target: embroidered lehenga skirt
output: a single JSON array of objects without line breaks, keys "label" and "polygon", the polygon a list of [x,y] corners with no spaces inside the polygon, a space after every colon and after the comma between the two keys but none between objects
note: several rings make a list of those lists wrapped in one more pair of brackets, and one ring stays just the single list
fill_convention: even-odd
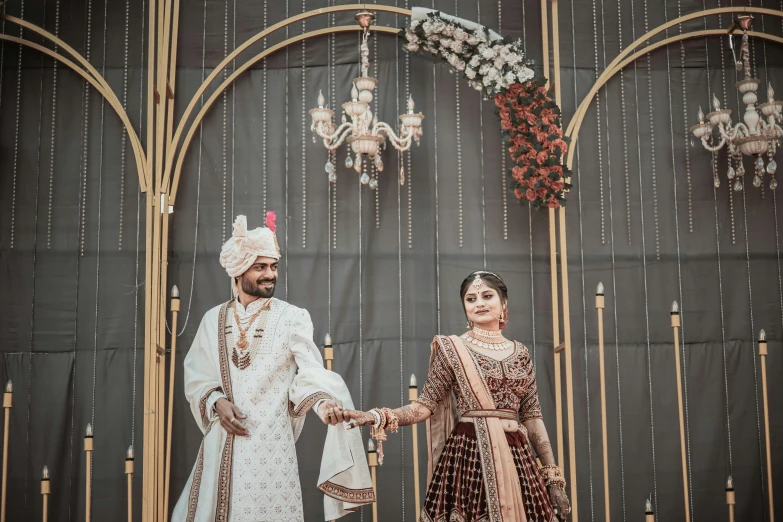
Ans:
[{"label": "embroidered lehenga skirt", "polygon": [[[421,516],[421,522],[489,522],[484,480],[475,428],[472,423],[459,422],[456,426],[445,446],[433,473],[433,477],[429,486]],[[543,481],[540,475],[529,445],[523,432],[505,433],[516,465],[528,522],[557,522]]]}]

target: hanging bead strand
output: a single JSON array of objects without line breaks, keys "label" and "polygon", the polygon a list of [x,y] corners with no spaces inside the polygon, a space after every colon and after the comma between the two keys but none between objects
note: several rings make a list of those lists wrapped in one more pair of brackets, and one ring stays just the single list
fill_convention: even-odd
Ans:
[{"label": "hanging bead strand", "polygon": [[[54,60],[52,68],[53,79],[52,80],[52,105],[51,132],[49,178],[48,209],[47,234],[47,251],[51,248],[52,227],[54,184],[54,175],[56,151],[56,134],[57,112],[58,60]],[[56,4],[55,23],[55,36],[59,38],[60,10],[60,0],[57,0]],[[55,53],[59,50],[59,45],[54,46]],[[122,227],[120,227],[120,241],[122,236]],[[127,24],[127,14],[126,16],[126,26]],[[123,133],[125,131],[123,126]]]},{"label": "hanging bead strand", "polygon": [[[501,194],[503,221],[503,239],[508,241],[508,190],[509,182],[507,179],[507,153],[504,133],[501,128],[500,137],[501,183]],[[502,35],[502,0],[498,0],[497,4],[498,22],[498,33]],[[523,26],[525,19],[523,13]],[[524,10],[524,1],[522,9]]]},{"label": "hanging bead strand", "polygon": [[[127,156],[126,143],[127,145],[127,129],[123,125],[121,133],[121,141],[120,192],[119,215],[118,250],[122,251],[123,237],[125,190],[126,160]],[[125,4],[125,23],[124,46],[123,77],[123,97],[122,106],[124,110],[127,110],[128,87],[128,68],[129,46],[129,24],[130,0],[126,0]],[[59,10],[59,0],[58,1],[58,12]]]},{"label": "hanging bead strand", "polygon": [[[464,240],[463,215],[463,184],[461,134],[461,127],[460,87],[462,80],[459,75],[455,75],[455,95],[456,105],[455,109],[456,121],[456,130],[455,128],[456,144],[457,179],[458,199],[458,236],[460,250],[463,246]],[[458,16],[459,0],[455,0],[454,9],[455,16]]]},{"label": "hanging bead strand", "polygon": [[[23,50],[24,46],[20,45],[18,51],[18,60],[16,98],[16,106],[15,127],[12,186],[11,221],[10,244],[10,249],[14,249],[15,229],[15,219],[17,187],[17,180],[19,156],[18,152],[19,146],[20,115],[21,107],[22,61]],[[20,18],[24,19],[24,1],[21,4],[21,13]],[[24,30],[21,26],[20,29],[19,38],[23,38]]]},{"label": "hanging bead strand", "polygon": [[[307,62],[306,51],[306,40],[302,40],[301,47],[302,56],[301,71],[302,80],[301,83],[302,101],[301,120],[301,136],[302,150],[301,154],[302,198],[302,248],[306,249],[307,228],[306,224],[307,218],[307,185],[306,172],[307,160],[306,155],[307,143],[306,106],[306,66]],[[306,33],[306,21],[302,20],[302,34]],[[306,0],[302,0],[302,12],[306,13]]]},{"label": "hanging bead strand", "polygon": [[[268,86],[268,58],[263,58],[262,89],[262,106],[263,112],[262,127],[262,203],[263,215],[266,215],[268,208],[267,204],[268,192],[268,166],[267,143],[267,116],[268,106],[267,102]],[[268,0],[264,0],[263,7],[263,12],[264,28],[268,27]],[[263,46],[266,51],[268,46],[266,36],[263,40]]]}]

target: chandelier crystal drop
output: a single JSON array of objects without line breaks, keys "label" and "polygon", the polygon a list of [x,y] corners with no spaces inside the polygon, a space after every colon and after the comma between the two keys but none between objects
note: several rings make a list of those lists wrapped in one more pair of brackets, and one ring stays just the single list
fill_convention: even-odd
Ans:
[{"label": "chandelier crystal drop", "polygon": [[[690,131],[695,138],[699,139],[706,150],[715,153],[725,147],[727,149],[729,166],[726,175],[729,180],[734,180],[733,189],[738,192],[742,191],[743,185],[740,179],[745,173],[743,162],[743,156],[755,157],[753,185],[758,188],[762,186],[764,175],[767,174],[772,178],[769,182],[770,189],[775,190],[777,183],[773,176],[778,166],[773,158],[783,136],[783,101],[774,100],[774,90],[771,84],[767,88],[768,102],[757,104],[760,81],[752,76],[748,33],[753,23],[753,16],[740,14],[732,28],[740,28],[742,32],[740,52],[740,61],[736,61],[737,70],[744,72],[744,79],[736,83],[736,87],[745,106],[743,121],[733,125],[730,109],[722,109],[718,99],[713,93],[712,104],[714,110],[705,115],[700,107],[697,114],[699,123],[691,127]],[[734,53],[733,34],[729,29],[729,46]],[[769,158],[765,168],[764,154]],[[719,180],[715,178],[715,186],[719,186]]]},{"label": "chandelier crystal drop", "polygon": [[[330,152],[338,149],[344,142],[351,146],[345,162],[346,168],[354,168],[357,174],[361,174],[364,157],[368,158],[380,173],[384,167],[381,155],[387,141],[400,152],[409,151],[414,141],[418,144],[423,133],[422,126],[423,114],[414,112],[415,105],[410,95],[407,104],[407,112],[401,115],[397,132],[388,124],[379,120],[370,108],[378,80],[369,76],[369,53],[368,38],[375,16],[372,12],[362,11],[355,16],[363,31],[361,47],[361,76],[353,80],[351,90],[351,100],[342,104],[343,113],[339,127],[333,123],[335,111],[326,107],[323,94],[319,93],[317,102],[319,107],[309,110],[312,119],[311,131],[323,140],[324,145]],[[365,174],[360,177],[360,183],[376,187]],[[355,159],[350,159],[351,150],[355,155]]]}]

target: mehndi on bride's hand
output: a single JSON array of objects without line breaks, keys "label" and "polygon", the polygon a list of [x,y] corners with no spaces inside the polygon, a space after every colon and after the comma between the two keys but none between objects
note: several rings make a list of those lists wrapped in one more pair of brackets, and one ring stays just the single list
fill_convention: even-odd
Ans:
[{"label": "mehndi on bride's hand", "polygon": [[372,413],[355,410],[347,410],[343,412],[343,416],[348,422],[347,430],[355,427],[364,426],[372,426],[376,424],[377,419]]},{"label": "mehndi on bride's hand", "polygon": [[553,484],[548,487],[549,498],[552,505],[559,520],[565,521],[568,517],[571,511],[571,508],[569,500],[565,492],[561,486],[557,484]]}]

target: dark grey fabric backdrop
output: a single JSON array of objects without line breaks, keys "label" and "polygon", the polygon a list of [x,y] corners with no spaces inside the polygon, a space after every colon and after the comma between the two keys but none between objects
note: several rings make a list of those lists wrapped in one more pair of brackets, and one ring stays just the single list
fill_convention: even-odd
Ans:
[{"label": "dark grey fabric backdrop", "polygon": [[[568,245],[580,521],[604,519],[596,315],[592,294],[599,280],[606,285],[607,388],[612,519],[641,520],[645,497],[654,494],[659,520],[682,520],[683,512],[670,303],[681,302],[691,511],[694,520],[727,520],[722,487],[729,472],[736,479],[738,520],[767,520],[759,362],[754,341],[763,326],[771,340],[768,364],[773,459],[778,485],[783,477],[782,301],[777,198],[769,190],[730,194],[726,181],[713,192],[710,156],[686,136],[700,103],[706,110],[711,90],[736,111],[735,79],[725,41],[691,41],[655,52],[618,75],[590,109],[583,127],[568,208]],[[406,186],[396,185],[397,156],[387,151],[377,200],[339,160],[335,227],[323,147],[312,143],[304,113],[322,88],[338,104],[346,98],[350,79],[357,75],[357,38],[353,35],[336,38],[334,69],[327,37],[294,46],[246,73],[212,110],[189,150],[171,227],[169,278],[182,292],[177,380],[181,391],[181,363],[204,311],[229,297],[229,283],[217,260],[235,214],[246,213],[252,226],[260,224],[265,207],[278,211],[284,259],[278,296],[311,311],[318,343],[329,330],[336,343],[335,369],[347,380],[358,407],[405,403],[409,374],[424,378],[432,334],[461,332],[463,318],[456,288],[467,273],[483,266],[503,274],[511,291],[511,336],[526,343],[534,354],[543,412],[554,440],[554,400],[547,212],[531,212],[508,197],[495,108],[442,67],[417,56],[407,60],[393,37],[378,38],[379,117],[392,123],[402,107],[407,84],[426,119],[422,146],[411,153]],[[134,165],[117,118],[77,76],[31,50],[0,44],[0,268],[2,376],[14,381],[9,467],[9,521],[40,518],[39,475],[44,463],[52,470],[51,520],[78,520],[84,516],[84,460],[81,437],[88,421],[96,428],[92,511],[94,520],[122,520],[125,507],[124,450],[141,438],[144,220]],[[146,18],[143,1],[12,0],[7,11],[56,32],[104,72],[137,127],[143,122]],[[561,69],[566,122],[603,68],[625,45],[666,20],[725,1],[577,0],[560,2]],[[327,0],[297,2],[184,0],[181,9],[176,111],[181,112],[204,76],[230,50],[269,23],[328,4]],[[436,7],[485,24],[522,39],[530,58],[542,63],[539,1],[437,0]],[[386,443],[386,463],[378,472],[381,520],[414,520],[410,429]],[[312,415],[297,447],[307,520],[321,520],[322,500],[315,487],[325,429]],[[200,435],[180,392],[175,400],[172,506],[193,466]],[[753,45],[757,73],[783,91],[781,48],[759,42]],[[781,35],[780,19],[764,18],[755,29]],[[381,14],[381,25],[401,26],[404,20]],[[327,19],[307,20],[307,31],[327,25]],[[707,21],[709,29],[729,25],[726,17]],[[353,22],[350,13],[337,16],[337,25]],[[18,35],[18,27],[5,24],[4,33]],[[367,510],[347,518],[370,520]],[[779,9],[775,1],[751,3]],[[696,20],[681,30],[703,28]]]}]

